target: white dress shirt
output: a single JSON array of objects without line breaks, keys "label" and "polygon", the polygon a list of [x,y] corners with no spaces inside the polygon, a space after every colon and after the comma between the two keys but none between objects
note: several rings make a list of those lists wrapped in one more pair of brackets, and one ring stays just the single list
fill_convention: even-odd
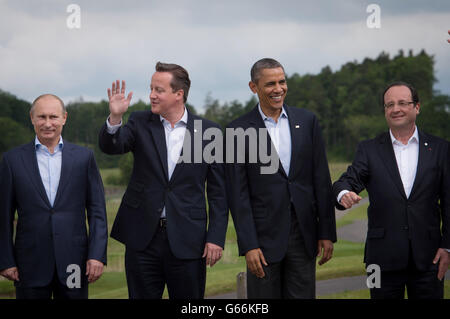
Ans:
[{"label": "white dress shirt", "polygon": [[262,118],[270,136],[271,140],[274,145],[279,157],[284,170],[287,175],[289,174],[291,154],[291,136],[288,118],[287,113],[283,107],[277,122],[272,118],[267,116],[263,113],[261,108],[258,103],[258,108]]},{"label": "white dress shirt", "polygon": [[35,144],[36,154],[39,171],[41,178],[43,184],[49,201],[52,207],[53,207],[59,184],[61,172],[62,158],[63,141],[61,136],[58,145],[54,148],[54,153],[50,153],[47,147],[41,143],[36,135],[35,140]]},{"label": "white dress shirt", "polygon": [[[185,108],[182,118],[177,122],[175,124],[173,129],[169,121],[160,115],[160,119],[164,128],[167,153],[168,175],[169,181],[171,177],[180,156],[184,141],[188,118],[188,113]],[[122,120],[118,125],[111,125],[108,120],[106,120],[107,126],[107,132],[111,134],[115,134],[122,124]],[[166,214],[165,207],[164,207],[160,218],[165,218]]]}]

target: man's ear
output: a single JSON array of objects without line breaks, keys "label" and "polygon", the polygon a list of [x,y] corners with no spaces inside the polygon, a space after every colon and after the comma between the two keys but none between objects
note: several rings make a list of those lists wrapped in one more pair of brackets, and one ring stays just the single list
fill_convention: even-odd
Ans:
[{"label": "man's ear", "polygon": [[257,93],[257,86],[254,82],[250,81],[249,84],[249,86],[252,92],[255,94]]},{"label": "man's ear", "polygon": [[419,114],[420,112],[420,103],[418,103],[416,104],[417,112],[416,114]]}]

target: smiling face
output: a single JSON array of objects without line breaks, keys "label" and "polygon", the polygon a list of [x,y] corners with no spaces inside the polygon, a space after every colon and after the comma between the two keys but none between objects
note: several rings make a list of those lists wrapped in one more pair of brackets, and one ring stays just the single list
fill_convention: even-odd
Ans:
[{"label": "smiling face", "polygon": [[181,104],[183,104],[183,90],[178,90],[174,92],[171,86],[172,74],[168,72],[155,72],[152,78],[150,88],[151,91],[150,96],[151,107],[153,113],[161,115],[166,118]]},{"label": "smiling face", "polygon": [[36,101],[34,106],[30,114],[31,120],[36,134],[40,142],[48,147],[56,145],[59,141],[63,127],[65,124],[67,117],[67,112],[65,112],[59,100],[51,96],[46,96]]},{"label": "smiling face", "polygon": [[418,102],[415,106],[412,102],[413,101],[411,91],[408,87],[404,86],[394,86],[387,90],[384,96],[385,112],[385,117],[389,127],[393,130],[401,130],[410,129],[414,128],[417,115],[419,113],[420,105]]},{"label": "smiling face", "polygon": [[267,68],[261,70],[258,78],[257,83],[251,82],[249,84],[251,90],[258,95],[260,105],[263,112],[268,116],[275,115],[279,115],[281,111],[287,91],[287,84],[283,68],[279,67],[277,68]]}]

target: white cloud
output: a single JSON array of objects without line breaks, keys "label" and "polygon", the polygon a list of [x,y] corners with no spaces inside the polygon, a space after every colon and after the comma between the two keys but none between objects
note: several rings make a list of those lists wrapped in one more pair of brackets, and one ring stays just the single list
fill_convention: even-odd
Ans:
[{"label": "white cloud", "polygon": [[106,89],[114,79],[126,79],[128,88],[134,91],[134,101],[141,99],[148,102],[148,86],[157,61],[179,63],[189,71],[192,83],[188,101],[200,109],[208,92],[221,101],[239,100],[244,103],[251,95],[248,85],[250,66],[261,57],[274,57],[284,64],[287,73],[317,73],[328,64],[335,70],[348,61],[362,60],[365,56],[375,58],[383,50],[395,56],[399,49],[419,51],[423,48],[430,54],[435,54],[439,90],[450,95],[450,72],[448,55],[450,47],[446,42],[449,14],[435,10],[392,13],[387,4],[382,4],[381,29],[367,29],[365,5],[351,0],[340,6],[323,0],[322,8],[301,2],[288,2],[275,8],[268,7],[273,2],[227,2],[227,6],[213,5],[202,1],[189,5],[184,2],[167,3],[134,1],[123,4],[99,1],[92,2],[78,1],[81,7],[81,30],[71,30],[66,27],[66,5],[72,1],[53,1],[28,7],[24,3],[0,1],[0,88],[30,101],[43,92],[52,92],[68,99],[82,97],[86,100],[106,98]]}]

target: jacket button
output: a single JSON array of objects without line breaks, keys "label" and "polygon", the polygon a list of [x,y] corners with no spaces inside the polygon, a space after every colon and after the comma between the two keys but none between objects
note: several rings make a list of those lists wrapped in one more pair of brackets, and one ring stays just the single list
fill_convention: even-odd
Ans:
[{"label": "jacket button", "polygon": [[403,229],[404,230],[408,230],[410,228],[408,226],[404,226]]}]

